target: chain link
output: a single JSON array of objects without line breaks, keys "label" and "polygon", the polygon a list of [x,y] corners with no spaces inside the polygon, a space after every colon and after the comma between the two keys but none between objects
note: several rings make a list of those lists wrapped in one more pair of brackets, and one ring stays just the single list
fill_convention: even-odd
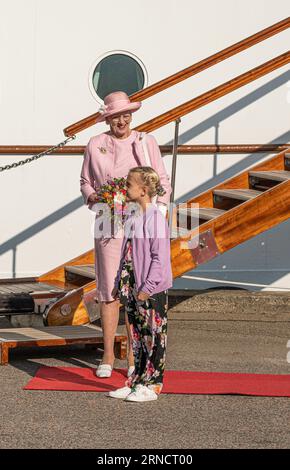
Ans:
[{"label": "chain link", "polygon": [[61,148],[65,146],[67,143],[76,138],[76,135],[72,135],[74,136],[69,136],[68,138],[56,145],[40,153],[21,161],[12,163],[11,165],[6,165],[2,167],[0,167],[0,172],[17,167],[36,160],[41,157],[51,154],[53,151]]}]

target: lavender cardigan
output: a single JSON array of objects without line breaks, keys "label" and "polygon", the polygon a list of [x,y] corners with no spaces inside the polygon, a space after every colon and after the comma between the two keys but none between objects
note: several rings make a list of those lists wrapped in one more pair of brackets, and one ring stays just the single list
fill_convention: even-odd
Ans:
[{"label": "lavender cardigan", "polygon": [[132,254],[134,275],[138,292],[143,291],[151,295],[166,290],[172,286],[172,275],[170,253],[170,244],[168,224],[167,221],[160,211],[154,204],[149,204],[145,212],[138,216],[129,216],[124,227],[125,234],[121,250],[121,259],[118,272],[115,281],[115,287],[117,287],[120,279],[125,253],[125,246],[128,238],[132,238]]}]

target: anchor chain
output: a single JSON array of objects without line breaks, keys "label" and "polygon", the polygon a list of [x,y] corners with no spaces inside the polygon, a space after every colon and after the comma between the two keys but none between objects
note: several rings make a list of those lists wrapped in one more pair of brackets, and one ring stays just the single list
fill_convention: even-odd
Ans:
[{"label": "anchor chain", "polygon": [[56,145],[44,151],[26,159],[18,162],[15,162],[10,165],[0,166],[0,172],[14,168],[36,160],[41,157],[51,154],[52,152],[65,146],[67,143],[76,138],[76,135],[72,135],[74,136],[69,136],[68,138]]}]

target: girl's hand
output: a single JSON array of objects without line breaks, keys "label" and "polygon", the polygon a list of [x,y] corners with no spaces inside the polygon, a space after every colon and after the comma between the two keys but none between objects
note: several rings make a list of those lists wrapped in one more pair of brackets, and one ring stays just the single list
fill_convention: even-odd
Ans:
[{"label": "girl's hand", "polygon": [[111,295],[113,298],[117,298],[118,296],[118,288],[116,287],[114,287],[112,291]]},{"label": "girl's hand", "polygon": [[148,300],[150,296],[150,295],[144,292],[140,291],[137,296],[137,300],[144,301]]}]

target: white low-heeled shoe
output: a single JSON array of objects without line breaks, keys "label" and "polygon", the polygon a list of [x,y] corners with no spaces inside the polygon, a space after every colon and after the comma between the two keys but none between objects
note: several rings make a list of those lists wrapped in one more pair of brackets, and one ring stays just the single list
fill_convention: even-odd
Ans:
[{"label": "white low-heeled shoe", "polygon": [[97,369],[96,372],[96,376],[100,378],[107,378],[111,377],[113,368],[112,367],[110,364],[100,364]]},{"label": "white low-heeled shoe", "polygon": [[158,396],[154,391],[143,385],[139,384],[138,384],[134,390],[125,398],[125,401],[132,402],[141,402],[152,401],[157,400]]},{"label": "white low-heeled shoe", "polygon": [[128,398],[127,397],[132,391],[130,387],[124,386],[126,387],[123,387],[113,391],[110,391],[107,395],[108,397],[122,399]]},{"label": "white low-heeled shoe", "polygon": [[127,372],[127,377],[130,377],[133,373],[135,369],[135,366],[129,366]]}]

